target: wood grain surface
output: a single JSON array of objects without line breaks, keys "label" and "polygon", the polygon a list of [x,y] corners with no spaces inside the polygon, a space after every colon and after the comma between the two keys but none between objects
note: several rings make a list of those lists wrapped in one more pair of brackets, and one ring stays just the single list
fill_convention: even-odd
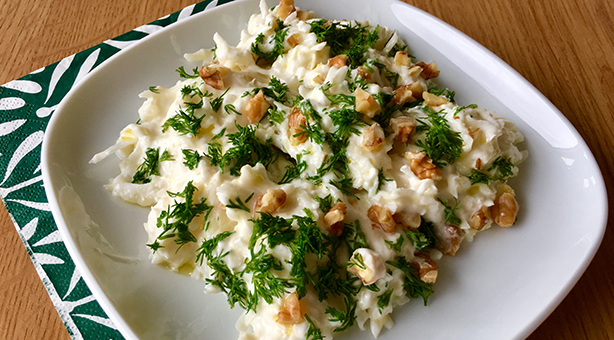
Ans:
[{"label": "wood grain surface", "polygon": [[[610,202],[614,202],[614,156],[614,95],[614,2],[607,0],[569,0],[547,1],[521,0],[404,0],[438,17],[470,36],[500,57],[536,86],[576,127],[593,152],[602,170],[609,193]],[[142,0],[137,2],[128,0],[0,0],[0,85],[49,64],[191,4],[191,0]],[[0,339],[70,339],[50,300],[5,209],[0,207]],[[572,291],[543,324],[528,339],[614,339],[614,238],[610,219],[603,243],[590,266]]]}]

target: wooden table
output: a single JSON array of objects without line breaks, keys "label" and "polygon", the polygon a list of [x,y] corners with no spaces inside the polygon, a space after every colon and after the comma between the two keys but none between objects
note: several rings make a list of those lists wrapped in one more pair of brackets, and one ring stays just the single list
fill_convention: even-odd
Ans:
[{"label": "wooden table", "polygon": [[[404,0],[451,24],[491,50],[523,75],[554,103],[579,131],[593,152],[604,174],[610,200],[614,202],[614,124],[612,110],[614,102],[614,2],[605,0],[569,0],[547,1],[519,0]],[[0,8],[0,85],[51,63],[191,4],[191,0],[168,1],[144,0],[138,2],[127,0],[1,0]],[[0,339],[70,339],[44,288],[3,206],[0,210]],[[586,272],[572,291],[552,314],[528,339],[614,339],[614,254],[612,230],[607,230],[603,244]]]}]

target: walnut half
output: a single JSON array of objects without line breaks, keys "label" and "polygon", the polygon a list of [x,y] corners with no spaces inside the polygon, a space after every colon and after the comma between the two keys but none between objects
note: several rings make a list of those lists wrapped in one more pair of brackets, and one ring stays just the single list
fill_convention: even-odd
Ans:
[{"label": "walnut half", "polygon": [[431,158],[427,157],[425,152],[408,152],[404,155],[410,162],[410,168],[417,177],[422,180],[427,179],[431,179],[435,181],[442,179],[443,175],[441,171],[433,162]]},{"label": "walnut half", "polygon": [[269,189],[261,196],[256,200],[255,207],[255,212],[273,213],[280,209],[284,205],[286,201],[287,196],[285,192],[281,189]]},{"label": "walnut half", "polygon": [[368,210],[367,215],[372,222],[372,226],[375,228],[379,228],[388,233],[393,233],[396,229],[396,224],[394,219],[390,210],[384,207],[377,205],[372,205]]}]

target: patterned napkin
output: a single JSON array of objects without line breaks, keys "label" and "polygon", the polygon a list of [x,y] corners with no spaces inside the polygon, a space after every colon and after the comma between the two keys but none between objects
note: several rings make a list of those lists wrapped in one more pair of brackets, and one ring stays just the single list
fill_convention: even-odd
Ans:
[{"label": "patterned napkin", "polygon": [[104,312],[82,279],[67,251],[56,226],[44,190],[40,168],[41,145],[45,130],[50,118],[58,104],[73,86],[92,70],[117,52],[156,31],[192,15],[233,0],[207,0],[191,6],[71,56],[4,85],[0,86],[0,195],[25,246],[32,261],[72,339],[124,339]]}]

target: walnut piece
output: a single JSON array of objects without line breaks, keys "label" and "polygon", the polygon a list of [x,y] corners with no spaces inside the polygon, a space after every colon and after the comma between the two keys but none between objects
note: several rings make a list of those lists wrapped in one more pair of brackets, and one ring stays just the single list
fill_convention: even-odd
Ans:
[{"label": "walnut piece", "polygon": [[328,66],[333,67],[333,66],[339,68],[340,68],[347,65],[347,59],[348,59],[347,55],[342,54],[329,59],[328,62]]},{"label": "walnut piece", "polygon": [[439,76],[440,72],[436,63],[433,62],[427,65],[427,64],[423,62],[419,62],[414,65],[419,67],[422,68],[422,72],[419,74],[426,80],[431,79]]},{"label": "walnut piece", "polygon": [[447,225],[437,233],[438,239],[436,246],[442,252],[447,255],[454,256],[460,247],[460,245],[464,237],[464,235],[459,227],[455,226]]},{"label": "walnut piece", "polygon": [[295,146],[299,145],[303,143],[308,139],[308,135],[305,131],[305,127],[307,126],[306,119],[303,113],[295,106],[288,117],[288,129],[290,134],[289,138],[292,145]]},{"label": "walnut piece", "polygon": [[423,88],[421,84],[417,82],[407,85],[403,85],[399,86],[395,89],[394,94],[392,101],[397,104],[403,104],[414,101],[418,98],[422,98]]},{"label": "walnut piece", "polygon": [[417,230],[421,223],[421,215],[416,213],[408,213],[404,211],[400,211],[393,214],[393,218],[396,223],[401,225],[411,231]]},{"label": "walnut piece", "polygon": [[519,211],[519,206],[515,198],[513,193],[507,192],[499,193],[494,201],[494,205],[490,207],[490,211],[493,221],[502,227],[511,227],[515,223],[518,211]]},{"label": "walnut piece", "polygon": [[404,157],[410,161],[410,168],[417,177],[422,180],[429,178],[435,181],[442,179],[443,175],[441,171],[433,162],[431,158],[427,157],[425,152],[407,152]]},{"label": "walnut piece", "polygon": [[338,202],[325,214],[324,219],[325,225],[327,229],[332,236],[338,237],[342,234],[343,230],[343,222],[345,218],[347,211],[347,207],[345,203],[341,202]]},{"label": "walnut piece", "polygon": [[294,5],[294,0],[280,0],[279,6],[278,6],[277,10],[277,14],[280,19],[285,20],[292,12],[296,11],[296,9]]},{"label": "walnut piece", "polygon": [[367,81],[371,79],[371,72],[369,72],[369,70],[363,66],[360,66],[356,68],[358,77]]},{"label": "walnut piece", "polygon": [[376,205],[372,205],[368,210],[367,214],[368,218],[372,221],[372,227],[380,229],[387,233],[393,233],[396,229],[396,224],[391,212],[389,209]]},{"label": "walnut piece", "polygon": [[378,123],[373,123],[375,124],[369,126],[363,130],[362,136],[362,140],[363,146],[371,152],[377,152],[381,150],[383,146],[385,137],[384,131]]},{"label": "walnut piece", "polygon": [[247,105],[246,110],[246,116],[251,125],[259,122],[263,118],[267,111],[270,105],[265,99],[263,91],[259,90],[255,96],[251,98]]},{"label": "walnut piece", "polygon": [[288,37],[287,40],[288,44],[292,47],[296,47],[300,42],[300,35],[297,33],[295,33]]},{"label": "walnut piece", "polygon": [[300,303],[297,292],[295,291],[287,296],[282,302],[280,309],[276,322],[285,325],[292,325],[304,322],[304,319],[302,309]]},{"label": "walnut piece", "polygon": [[353,274],[360,279],[366,286],[374,283],[379,279],[385,276],[386,270],[384,263],[379,254],[370,249],[364,248],[359,248],[355,250],[350,259],[347,271]]},{"label": "walnut piece", "polygon": [[414,262],[409,266],[417,271],[419,275],[419,279],[426,283],[435,283],[438,275],[438,266],[430,257],[429,253],[425,252],[415,252]]},{"label": "walnut piece", "polygon": [[435,107],[449,103],[449,101],[447,98],[430,93],[426,91],[424,91],[422,95],[424,100],[424,103],[430,107]]},{"label": "walnut piece", "polygon": [[415,129],[417,123],[415,119],[411,117],[401,116],[403,117],[397,117],[390,120],[389,128],[389,132],[395,136],[393,137],[403,143],[408,143],[411,134]]},{"label": "walnut piece", "polygon": [[402,51],[397,51],[394,57],[394,61],[395,65],[400,66],[410,66],[411,64],[411,60],[407,53]]},{"label": "walnut piece", "polygon": [[285,192],[281,189],[269,189],[261,196],[256,200],[255,207],[255,212],[274,213],[278,210],[285,204],[287,196]]},{"label": "walnut piece", "polygon": [[364,90],[359,87],[358,86],[354,92],[356,105],[356,111],[364,114],[370,118],[373,118],[376,114],[380,112],[381,108],[379,104],[373,97],[370,93]]},{"label": "walnut piece", "polygon": [[223,78],[224,74],[221,73],[227,68],[207,66],[204,66],[199,69],[199,75],[205,83],[215,89],[220,90],[224,88],[224,83]]},{"label": "walnut piece", "polygon": [[469,222],[471,228],[475,230],[482,230],[488,223],[491,219],[491,213],[489,207],[485,206],[482,206],[479,210],[475,211],[472,215]]}]

